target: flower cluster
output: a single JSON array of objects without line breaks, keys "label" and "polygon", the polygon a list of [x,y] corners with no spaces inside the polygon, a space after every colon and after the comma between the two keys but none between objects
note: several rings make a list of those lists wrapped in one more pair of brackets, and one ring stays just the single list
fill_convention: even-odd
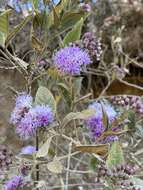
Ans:
[{"label": "flower cluster", "polygon": [[80,3],[80,7],[83,11],[88,12],[92,11],[91,10],[91,8],[90,4],[86,3]]},{"label": "flower cluster", "polygon": [[80,74],[81,71],[83,66],[85,66],[91,63],[91,61],[89,55],[86,51],[81,49],[81,48],[75,46],[75,45],[71,45],[73,46],[70,46],[63,48],[56,52],[56,53],[53,58],[54,63],[55,67],[61,71],[62,72],[68,74],[72,74],[72,75],[76,74]]},{"label": "flower cluster", "polygon": [[117,165],[113,168],[112,168],[109,170],[107,166],[102,164],[102,165],[99,166],[98,169],[96,181],[99,182],[103,181],[102,182],[103,184],[104,179],[108,177],[112,182],[114,184],[117,186],[121,187],[121,189],[139,190],[141,189],[137,187],[133,184],[134,183],[130,181],[130,176],[133,176],[135,174],[136,170],[136,168],[135,167],[128,164],[125,164]]},{"label": "flower cluster", "polygon": [[20,176],[16,176],[14,177],[7,182],[4,188],[4,190],[18,190],[21,186],[22,188],[23,182],[23,178]]},{"label": "flower cluster", "polygon": [[136,111],[136,113],[140,114],[141,116],[143,113],[143,102],[141,97],[135,96],[131,96],[128,95],[124,96],[115,96],[110,99],[110,100],[112,103],[112,104],[124,107],[128,109],[132,109]]},{"label": "flower cluster", "polygon": [[83,48],[87,49],[91,57],[94,62],[96,61],[100,61],[101,55],[102,55],[102,51],[101,44],[99,39],[97,40],[94,34],[90,32],[86,32],[83,36],[81,42],[82,49]]},{"label": "flower cluster", "polygon": [[16,125],[16,131],[17,133],[21,138],[26,140],[35,135],[36,131],[38,127],[43,127],[48,126],[51,122],[52,124],[54,117],[51,108],[47,105],[38,105],[34,107],[32,105],[32,97],[28,95],[24,94],[25,95],[21,95],[16,98],[16,104],[11,116],[11,120],[10,118],[12,124]]},{"label": "flower cluster", "polygon": [[17,125],[22,118],[24,117],[25,113],[27,113],[32,106],[32,102],[33,100],[31,96],[25,93],[22,93],[16,97],[15,107],[11,115],[10,121],[12,124]]},{"label": "flower cluster", "polygon": [[[86,125],[89,130],[90,130],[93,140],[99,139],[97,138],[100,137],[104,131],[105,130],[105,126],[103,126],[103,108],[105,112],[106,112],[109,124],[116,118],[117,114],[113,108],[114,107],[112,107],[108,104],[104,104],[102,109],[102,105],[100,103],[94,102],[93,104],[89,105],[89,109],[93,109],[95,110],[95,114],[86,121]],[[105,138],[103,141],[104,143],[109,142],[116,140],[117,140],[117,137],[113,136],[112,136]]]},{"label": "flower cluster", "polygon": [[1,170],[6,169],[8,169],[10,164],[12,164],[12,158],[13,154],[12,154],[11,150],[7,149],[9,148],[4,145],[0,145],[0,168]]}]

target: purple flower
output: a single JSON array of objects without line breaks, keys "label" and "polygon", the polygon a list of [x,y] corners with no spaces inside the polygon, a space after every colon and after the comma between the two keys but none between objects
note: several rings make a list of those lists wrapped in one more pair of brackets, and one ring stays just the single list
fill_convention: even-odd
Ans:
[{"label": "purple flower", "polygon": [[18,96],[16,98],[16,106],[21,107],[31,107],[33,99],[32,97],[24,92],[22,93]]},{"label": "purple flower", "polygon": [[16,97],[16,100],[15,107],[11,114],[10,123],[15,124],[13,125],[17,125],[24,116],[26,112],[27,113],[32,106],[32,102],[33,100],[31,96],[25,93],[24,93],[20,94],[20,95]]},{"label": "purple flower", "polygon": [[24,118],[21,119],[21,120],[16,127],[16,133],[22,138],[20,139],[26,140],[30,138],[31,137],[35,136],[36,132],[36,128],[37,130],[35,123],[34,118],[33,120],[33,115],[29,112],[25,114]]},{"label": "purple flower", "polygon": [[90,56],[93,61],[93,62],[97,62],[101,60],[100,59],[102,54],[102,49],[100,41],[100,39],[97,39],[95,35],[93,34],[95,33],[87,32],[83,35],[81,42],[82,47],[88,50]]},{"label": "purple flower", "polygon": [[31,109],[30,112],[32,115],[33,113],[33,117],[34,125],[37,127],[42,127],[47,126],[51,123],[52,123],[54,119],[54,114],[53,116],[52,110],[48,105],[44,106],[46,105],[37,105],[37,106]]},{"label": "purple flower", "polygon": [[91,10],[91,6],[89,4],[85,3],[81,3],[80,6],[81,7],[83,11],[90,12]]},{"label": "purple flower", "polygon": [[23,147],[21,150],[20,154],[32,154],[36,151],[36,147],[34,146],[28,145],[30,146]]},{"label": "purple flower", "polygon": [[28,113],[25,114],[24,118],[21,119],[21,120],[17,126],[16,131],[19,136],[23,139],[27,140],[28,139],[36,134],[36,131],[38,127],[43,127],[47,126],[54,121],[54,116],[51,109],[48,105],[38,105],[30,109]]},{"label": "purple flower", "polygon": [[[102,119],[103,119],[102,107],[100,103],[94,102],[93,104],[89,105],[89,109],[93,109],[95,110],[95,114],[90,118],[86,121],[86,125],[87,127],[90,131],[93,139],[95,140],[99,137],[100,137],[103,132],[104,132],[105,128],[104,128]],[[115,119],[115,118],[117,114],[113,108],[113,106],[112,108],[109,104],[105,104],[104,103],[103,108],[107,115],[109,123],[114,119]]]},{"label": "purple flower", "polygon": [[111,142],[117,141],[119,138],[116,136],[108,136],[101,142],[105,144]]},{"label": "purple flower", "polygon": [[[117,114],[113,107],[109,104],[103,104],[103,108],[106,113],[109,120],[110,121],[112,121],[117,115]],[[99,103],[96,102],[92,103],[90,106],[89,104],[89,109],[94,109],[95,110],[95,114],[94,117],[97,117],[102,119],[103,114],[102,111],[102,105]]]},{"label": "purple flower", "polygon": [[102,133],[104,130],[103,124],[102,123],[102,119],[97,117],[92,117],[86,121],[86,124],[91,133],[91,134],[94,140],[95,137],[100,137]]},{"label": "purple flower", "polygon": [[7,182],[4,188],[4,190],[17,190],[22,186],[23,182],[23,178],[20,176],[16,176],[14,177]]},{"label": "purple flower", "polygon": [[11,151],[7,146],[0,144],[0,169],[1,171],[6,170],[8,170],[10,165],[12,164],[12,159],[13,161],[12,157],[13,155]]},{"label": "purple flower", "polygon": [[59,69],[61,72],[69,74],[80,74],[80,72],[82,68],[82,66],[85,66],[91,63],[91,61],[89,55],[86,51],[79,48],[74,45],[73,46],[69,46],[59,50],[54,56],[53,58],[55,67]]}]

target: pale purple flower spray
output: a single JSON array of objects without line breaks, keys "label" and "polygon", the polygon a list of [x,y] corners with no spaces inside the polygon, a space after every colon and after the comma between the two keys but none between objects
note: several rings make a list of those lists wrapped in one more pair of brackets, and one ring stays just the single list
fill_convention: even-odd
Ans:
[{"label": "pale purple flower spray", "polygon": [[32,104],[33,98],[29,95],[24,92],[25,93],[22,93],[16,97],[15,107],[13,111],[12,112],[10,120],[10,124],[11,123],[15,125],[17,125],[24,116],[26,112],[27,113],[32,106]]},{"label": "pale purple flower spray", "polygon": [[72,75],[76,74],[80,74],[81,71],[83,66],[85,66],[91,63],[91,61],[88,52],[74,45],[72,46],[68,46],[57,51],[53,58],[54,63],[55,67],[61,71],[62,72],[68,74],[72,74]]},{"label": "pale purple flower spray", "polygon": [[4,190],[17,190],[22,186],[23,182],[23,178],[20,176],[16,176],[12,178],[6,183],[5,187],[4,185]]},{"label": "pale purple flower spray", "polygon": [[[101,136],[105,129],[105,126],[103,126],[103,116],[102,105],[100,103],[94,102],[93,104],[89,105],[89,109],[95,109],[95,114],[90,118],[86,121],[86,125],[89,130],[91,133],[93,139],[95,140],[99,137]],[[104,104],[103,106],[104,110],[106,112],[108,119],[109,123],[109,125],[111,121],[116,118],[117,114],[111,105],[107,104]],[[106,139],[106,141],[115,140],[113,137],[111,138]]]},{"label": "pale purple flower spray", "polygon": [[30,138],[31,137],[35,136],[36,132],[38,127],[43,127],[47,126],[52,123],[54,119],[54,114],[53,116],[52,109],[47,105],[37,105],[29,110],[29,112],[25,114],[24,119],[23,117],[17,126],[16,129],[17,134],[21,137],[21,138],[26,140]]}]

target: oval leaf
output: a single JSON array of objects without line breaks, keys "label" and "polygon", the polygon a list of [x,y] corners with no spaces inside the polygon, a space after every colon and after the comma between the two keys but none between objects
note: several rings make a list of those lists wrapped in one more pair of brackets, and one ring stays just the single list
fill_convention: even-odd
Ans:
[{"label": "oval leaf", "polygon": [[115,141],[112,145],[110,151],[106,162],[108,167],[111,168],[116,165],[121,164],[125,163],[124,162],[123,150],[122,149],[118,141]]},{"label": "oval leaf", "polygon": [[95,115],[95,110],[91,109],[86,109],[88,110],[85,110],[81,112],[74,112],[76,113],[72,112],[70,113],[63,119],[62,126],[63,127],[64,127],[71,121],[77,119],[87,119],[93,115],[94,113]]},{"label": "oval leaf", "polygon": [[36,155],[36,158],[39,158],[46,157],[49,151],[50,144],[53,137],[52,135],[51,137],[49,137],[45,143],[41,146]]},{"label": "oval leaf", "polygon": [[86,13],[85,15],[85,12],[81,11],[82,12],[69,12],[65,14],[62,18],[61,23],[61,31],[65,30],[65,29],[73,27],[79,20],[81,20],[82,17],[85,17]]},{"label": "oval leaf", "polygon": [[70,42],[74,42],[80,39],[82,27],[83,25],[83,18],[81,18],[76,24],[73,29],[69,32],[68,32],[63,41],[63,42],[65,46],[69,44]]},{"label": "oval leaf", "polygon": [[41,86],[42,87],[39,87],[37,92],[36,95],[35,100],[35,104],[45,105],[49,105],[52,109],[55,114],[56,110],[56,103],[54,98],[51,92],[45,87]]}]

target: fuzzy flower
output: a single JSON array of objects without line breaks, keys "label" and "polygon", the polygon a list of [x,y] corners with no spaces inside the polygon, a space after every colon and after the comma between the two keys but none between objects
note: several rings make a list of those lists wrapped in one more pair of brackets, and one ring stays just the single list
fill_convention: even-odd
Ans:
[{"label": "fuzzy flower", "polygon": [[44,106],[46,105],[37,105],[37,106],[31,109],[30,112],[32,115],[33,113],[33,121],[35,126],[38,127],[42,127],[47,126],[51,123],[52,123],[54,119],[54,114],[53,116],[52,110],[48,105]]},{"label": "fuzzy flower", "polygon": [[74,44],[73,46],[69,46],[61,49],[55,54],[53,58],[55,67],[59,69],[61,72],[69,74],[80,74],[80,72],[82,69],[82,67],[87,65],[91,63],[91,61],[89,55],[86,51],[81,49],[82,48],[76,47]]},{"label": "fuzzy flower", "polygon": [[26,140],[30,138],[31,137],[35,136],[36,132],[36,128],[37,130],[33,117],[33,115],[29,112],[25,114],[24,118],[21,119],[21,120],[16,127],[16,132],[20,137],[21,139]]},{"label": "fuzzy flower", "polygon": [[34,146],[29,146],[31,145],[25,147],[24,146],[21,150],[20,154],[31,154],[35,152],[36,151],[36,147]]},{"label": "fuzzy flower", "polygon": [[16,98],[15,107],[11,114],[10,123],[14,124],[14,125],[18,124],[23,117],[24,117],[25,113],[27,113],[32,106],[32,102],[33,100],[31,96],[25,93],[23,93],[19,95]]},{"label": "fuzzy flower", "polygon": [[[115,118],[117,114],[113,107],[111,105],[107,104],[103,104],[103,108],[105,111],[109,120],[110,121],[111,121]],[[101,118],[102,120],[102,115],[103,115],[102,111],[102,107],[100,103],[95,102],[93,103],[90,105],[89,104],[89,109],[94,109],[95,111],[95,117]]]},{"label": "fuzzy flower", "polygon": [[136,96],[125,95],[123,96],[115,96],[110,99],[111,103],[118,106],[121,106],[128,110],[129,109],[133,110],[137,113],[142,117],[143,113],[143,102],[142,97]]},{"label": "fuzzy flower", "polygon": [[87,33],[84,33],[83,38],[82,36],[81,44],[83,48],[87,49],[90,55],[91,59],[95,62],[98,61],[96,62],[100,61],[100,60],[102,53],[102,49],[101,45],[100,40],[96,38],[96,37],[93,33],[89,32],[85,32]]},{"label": "fuzzy flower", "polygon": [[105,138],[102,143],[106,144],[107,143],[117,141],[119,138],[116,136],[109,136]]},{"label": "fuzzy flower", "polygon": [[18,96],[16,98],[16,106],[21,107],[31,107],[33,99],[32,97],[24,92],[22,93]]},{"label": "fuzzy flower", "polygon": [[20,176],[16,176],[14,177],[7,182],[4,188],[4,190],[17,190],[22,186],[23,182],[23,178]]},{"label": "fuzzy flower", "polygon": [[[95,110],[95,114],[90,118],[86,121],[86,125],[87,127],[90,131],[92,135],[93,139],[95,139],[101,136],[102,133],[104,132],[105,128],[104,128],[102,119],[103,119],[102,107],[100,103],[94,102],[96,103],[94,103],[90,105],[89,104],[89,109],[93,109]],[[114,109],[108,104],[104,104],[103,107],[105,112],[106,112],[108,118],[109,124],[114,118],[115,120],[116,115],[117,115]]]},{"label": "fuzzy flower", "polygon": [[47,106],[43,105],[38,105],[30,109],[28,113],[25,114],[24,119],[23,117],[17,126],[16,131],[19,136],[23,139],[27,140],[28,139],[36,134],[36,131],[38,127],[43,127],[47,126],[54,121],[54,116],[51,109],[47,104]]},{"label": "fuzzy flower", "polygon": [[91,8],[90,4],[84,3],[80,3],[80,6],[82,10],[86,12],[90,12],[91,10]]}]

